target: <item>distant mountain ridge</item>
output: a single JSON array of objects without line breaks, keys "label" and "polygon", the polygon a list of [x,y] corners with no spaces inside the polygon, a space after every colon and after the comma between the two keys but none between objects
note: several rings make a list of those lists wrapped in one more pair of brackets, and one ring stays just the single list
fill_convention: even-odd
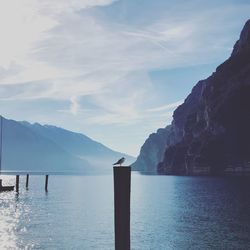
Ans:
[{"label": "distant mountain ridge", "polygon": [[[169,128],[169,133],[165,134],[162,140],[167,142],[164,147],[164,154],[162,160],[156,164],[151,165],[152,170],[160,174],[193,175],[232,174],[238,173],[245,174],[250,174],[250,77],[250,20],[248,20],[245,25],[229,59],[219,66],[213,74],[205,80],[199,81],[183,104],[174,111],[173,120]],[[155,145],[150,144],[146,146],[149,153],[155,151]],[[142,158],[146,161],[148,161],[146,157],[140,154],[138,159]],[[162,147],[161,143],[157,146]],[[141,166],[142,171],[145,168]]]},{"label": "distant mountain ridge", "polygon": [[66,172],[83,173],[89,173],[93,172],[98,173],[112,171],[112,163],[123,156],[125,156],[129,165],[135,160],[131,156],[114,151],[84,135],[53,126],[49,125],[42,125],[37,123],[31,124],[27,122],[18,122],[13,120],[3,119],[3,155],[2,168],[3,170],[34,171]]},{"label": "distant mountain ridge", "polygon": [[164,153],[169,143],[168,141],[170,130],[171,132],[171,126],[167,126],[166,128],[162,128],[158,129],[156,133],[152,133],[147,139],[141,148],[139,155],[135,162],[132,165],[133,170],[141,171],[145,173],[152,174],[157,173],[157,164],[161,161],[163,160]]}]

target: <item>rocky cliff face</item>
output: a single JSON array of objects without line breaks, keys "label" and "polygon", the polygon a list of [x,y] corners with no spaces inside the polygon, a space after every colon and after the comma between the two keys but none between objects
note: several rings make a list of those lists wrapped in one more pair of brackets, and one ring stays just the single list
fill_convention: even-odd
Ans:
[{"label": "rocky cliff face", "polygon": [[244,27],[239,40],[235,45],[231,57],[217,68],[215,73],[205,80],[200,81],[193,89],[191,93],[186,99],[184,103],[175,110],[171,127],[171,131],[167,138],[169,142],[162,161],[157,168],[158,173],[169,174],[222,174],[226,172],[249,171],[250,153],[250,19]]},{"label": "rocky cliff face", "polygon": [[136,161],[132,166],[133,170],[136,170],[141,171],[145,173],[157,173],[157,164],[161,161],[163,160],[164,153],[166,148],[168,144],[168,140],[171,129],[171,126],[168,126],[165,128],[158,129],[156,133],[152,133],[147,139],[143,145],[140,151],[140,153]]}]

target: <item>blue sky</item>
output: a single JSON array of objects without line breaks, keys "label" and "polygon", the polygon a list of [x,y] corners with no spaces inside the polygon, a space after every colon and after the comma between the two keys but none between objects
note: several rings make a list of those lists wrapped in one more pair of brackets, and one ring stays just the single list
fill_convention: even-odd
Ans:
[{"label": "blue sky", "polygon": [[0,49],[0,113],[8,118],[55,125],[86,134],[112,148],[136,156],[141,146],[149,134],[171,122],[173,110],[183,101],[197,81],[208,77],[218,65],[228,58],[242,28],[250,13],[250,0],[220,0],[215,1],[195,0],[186,1],[182,0],[169,1],[164,0],[44,0],[9,0],[0,2],[0,28],[1,32]]}]

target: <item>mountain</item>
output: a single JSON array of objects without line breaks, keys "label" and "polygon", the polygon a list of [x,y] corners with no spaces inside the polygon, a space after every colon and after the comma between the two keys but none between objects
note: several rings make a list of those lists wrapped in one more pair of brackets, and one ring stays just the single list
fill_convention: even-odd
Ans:
[{"label": "mountain", "polygon": [[93,172],[98,173],[112,170],[111,164],[124,155],[129,163],[133,162],[134,158],[130,156],[114,151],[82,134],[73,132],[60,128],[48,125],[41,125],[37,123],[33,124],[26,122],[18,122],[13,120],[3,119],[3,155],[2,168],[3,170],[36,171],[41,172],[46,171],[84,173],[89,173]]},{"label": "mountain", "polygon": [[[185,101],[174,111],[173,120],[170,126],[170,131],[162,140],[169,141],[162,160],[157,167],[158,174],[197,175],[204,175],[234,173],[250,173],[250,77],[250,20],[248,20],[245,25],[229,59],[219,66],[211,76],[204,80],[199,81]],[[147,149],[148,152],[155,150],[155,145]],[[162,146],[161,142],[158,146]],[[145,156],[141,156],[146,160]]]},{"label": "mountain", "polygon": [[139,155],[136,161],[132,165],[132,169],[135,170],[143,171],[145,173],[157,173],[157,164],[161,161],[163,160],[164,153],[166,148],[169,143],[168,140],[168,136],[171,130],[171,126],[167,126],[166,128],[162,128],[158,129],[156,133],[152,133],[145,142],[141,148]]}]

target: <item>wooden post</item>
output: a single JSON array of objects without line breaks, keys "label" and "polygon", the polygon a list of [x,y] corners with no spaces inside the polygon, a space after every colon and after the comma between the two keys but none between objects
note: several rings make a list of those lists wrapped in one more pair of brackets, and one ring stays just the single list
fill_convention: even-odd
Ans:
[{"label": "wooden post", "polygon": [[28,189],[29,181],[29,174],[27,174],[26,177],[26,191]]},{"label": "wooden post", "polygon": [[19,175],[16,175],[16,192],[19,193]]},{"label": "wooden post", "polygon": [[131,167],[113,167],[114,179],[114,207],[115,213],[114,217],[115,223],[115,250],[130,250],[130,201],[131,179]]},{"label": "wooden post", "polygon": [[45,192],[48,192],[48,175],[46,175],[45,182]]}]

